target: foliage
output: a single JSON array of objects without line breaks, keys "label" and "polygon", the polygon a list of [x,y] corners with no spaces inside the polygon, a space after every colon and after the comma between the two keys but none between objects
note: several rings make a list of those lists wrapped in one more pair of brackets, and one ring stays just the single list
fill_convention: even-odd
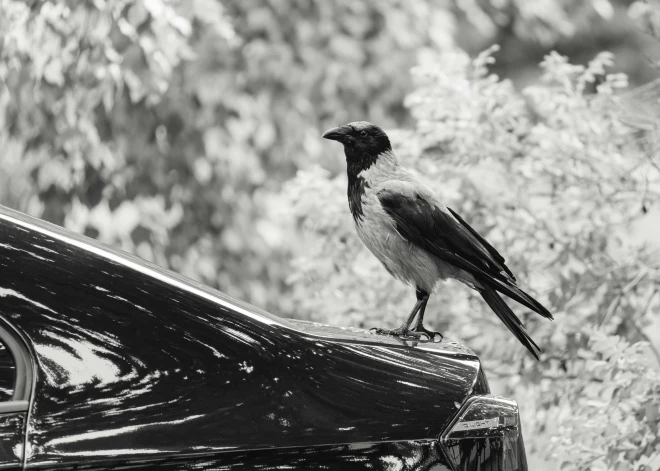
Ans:
[{"label": "foliage", "polygon": [[619,2],[607,0],[584,1],[564,0],[547,1],[511,0],[479,0],[471,1],[457,2],[457,8],[468,18],[474,29],[482,33],[476,37],[482,38],[489,42],[496,40],[502,31],[513,32],[514,36],[537,43],[548,45],[556,45],[561,39],[573,37],[582,29],[592,29],[595,21],[602,18],[611,19]]},{"label": "foliage", "polygon": [[405,2],[395,6],[379,1],[302,2],[289,0],[227,2],[226,7],[214,0],[174,1],[161,0],[37,1],[0,0],[0,160],[2,167],[0,202],[95,237],[263,306],[286,308],[286,297],[280,296],[289,246],[295,246],[295,239],[278,204],[279,185],[297,169],[320,157],[319,121],[366,113],[390,123],[402,120],[401,101],[410,80],[406,72],[415,58],[409,52],[443,38],[437,32],[446,15],[432,13],[425,1]]},{"label": "foliage", "polygon": [[[415,88],[406,102],[417,123],[414,131],[390,132],[398,157],[502,251],[521,284],[549,307],[557,321],[552,324],[515,307],[546,355],[537,364],[480,301],[455,282],[444,284],[429,305],[428,320],[449,336],[466,342],[481,355],[496,384],[505,379],[504,392],[524,402],[523,414],[531,447],[566,469],[626,469],[643,464],[653,470],[660,450],[657,429],[660,382],[643,330],[659,307],[657,293],[660,263],[644,240],[632,240],[629,230],[657,212],[660,199],[660,172],[639,134],[621,120],[626,116],[616,91],[626,87],[626,76],[606,73],[614,58],[603,52],[586,66],[573,65],[554,52],[542,61],[543,81],[518,93],[510,83],[487,73],[495,47],[471,61],[463,52],[425,53],[413,73]],[[314,170],[299,174],[286,190],[310,241],[296,259],[297,275],[290,279],[299,308],[317,321],[368,326],[396,326],[414,303],[413,291],[392,279],[359,242],[345,203],[345,178]]]},{"label": "foliage", "polygon": [[544,427],[553,431],[551,442],[553,460],[564,463],[564,469],[575,469],[654,470],[660,468],[660,445],[658,439],[658,431],[660,412],[660,374],[650,364],[641,344],[630,344],[616,335],[609,335],[600,330],[585,328],[589,336],[588,349],[578,351],[577,360],[583,364],[577,370],[580,380],[569,387],[564,386],[573,376],[568,374],[560,383],[565,394],[554,397],[556,405],[543,414]]}]

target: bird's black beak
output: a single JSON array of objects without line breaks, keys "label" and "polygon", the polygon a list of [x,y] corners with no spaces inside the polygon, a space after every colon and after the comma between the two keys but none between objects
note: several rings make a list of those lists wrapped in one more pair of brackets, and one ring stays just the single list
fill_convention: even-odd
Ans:
[{"label": "bird's black beak", "polygon": [[343,142],[347,134],[351,129],[346,126],[341,126],[339,127],[331,128],[323,133],[322,137],[326,139],[340,141],[338,142]]}]

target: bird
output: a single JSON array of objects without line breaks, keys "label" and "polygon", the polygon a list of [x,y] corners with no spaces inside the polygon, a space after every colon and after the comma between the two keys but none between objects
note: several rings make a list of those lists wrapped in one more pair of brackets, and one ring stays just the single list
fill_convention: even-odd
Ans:
[{"label": "bird", "polygon": [[517,280],[505,263],[503,256],[456,212],[443,204],[435,193],[408,170],[399,164],[387,135],[380,127],[364,120],[328,129],[321,137],[342,143],[346,159],[348,182],[347,192],[349,207],[359,238],[392,276],[416,288],[416,303],[403,324],[395,329],[375,328],[375,333],[419,340],[433,341],[437,335],[443,340],[442,333],[425,329],[423,323],[427,302],[441,280],[454,279],[477,291],[496,315],[538,361],[541,350],[527,332],[520,320],[498,293],[502,293],[545,318],[553,320],[552,314],[540,303],[517,286]]}]

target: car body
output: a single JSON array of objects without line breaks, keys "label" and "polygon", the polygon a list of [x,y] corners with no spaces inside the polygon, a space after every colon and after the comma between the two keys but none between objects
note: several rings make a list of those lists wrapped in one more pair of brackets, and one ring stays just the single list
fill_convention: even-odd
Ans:
[{"label": "car body", "polygon": [[0,338],[5,349],[0,351],[0,435],[0,469],[264,469],[340,469],[527,470],[516,402],[492,395],[476,354],[455,342],[405,342],[355,329],[280,318],[181,276],[67,230],[0,206]]}]

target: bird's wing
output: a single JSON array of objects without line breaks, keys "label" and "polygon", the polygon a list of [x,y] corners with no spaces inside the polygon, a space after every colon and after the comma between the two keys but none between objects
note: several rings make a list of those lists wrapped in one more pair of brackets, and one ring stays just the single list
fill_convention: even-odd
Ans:
[{"label": "bird's wing", "polygon": [[447,208],[457,221],[461,223],[481,244],[488,252],[491,256],[498,264],[505,273],[515,282],[516,280],[514,275],[505,264],[505,260],[501,254],[486,241],[483,237],[458,215],[455,211],[448,207]]},{"label": "bird's wing", "polygon": [[432,253],[443,260],[451,263],[471,273],[486,274],[506,282],[516,282],[510,271],[505,265],[503,257],[469,226],[460,219],[455,217],[455,213],[440,203],[428,189],[410,182],[392,182],[378,190],[377,196],[385,212],[394,219],[398,233],[410,242]]},{"label": "bird's wing", "polygon": [[552,318],[551,314],[542,305],[515,285],[515,279],[504,263],[503,257],[468,225],[457,218],[423,186],[408,182],[393,182],[378,189],[377,196],[384,210],[393,220],[399,234],[405,239],[417,246],[433,254],[440,259],[457,267],[473,275],[478,280],[491,288],[503,293],[545,317]]}]

